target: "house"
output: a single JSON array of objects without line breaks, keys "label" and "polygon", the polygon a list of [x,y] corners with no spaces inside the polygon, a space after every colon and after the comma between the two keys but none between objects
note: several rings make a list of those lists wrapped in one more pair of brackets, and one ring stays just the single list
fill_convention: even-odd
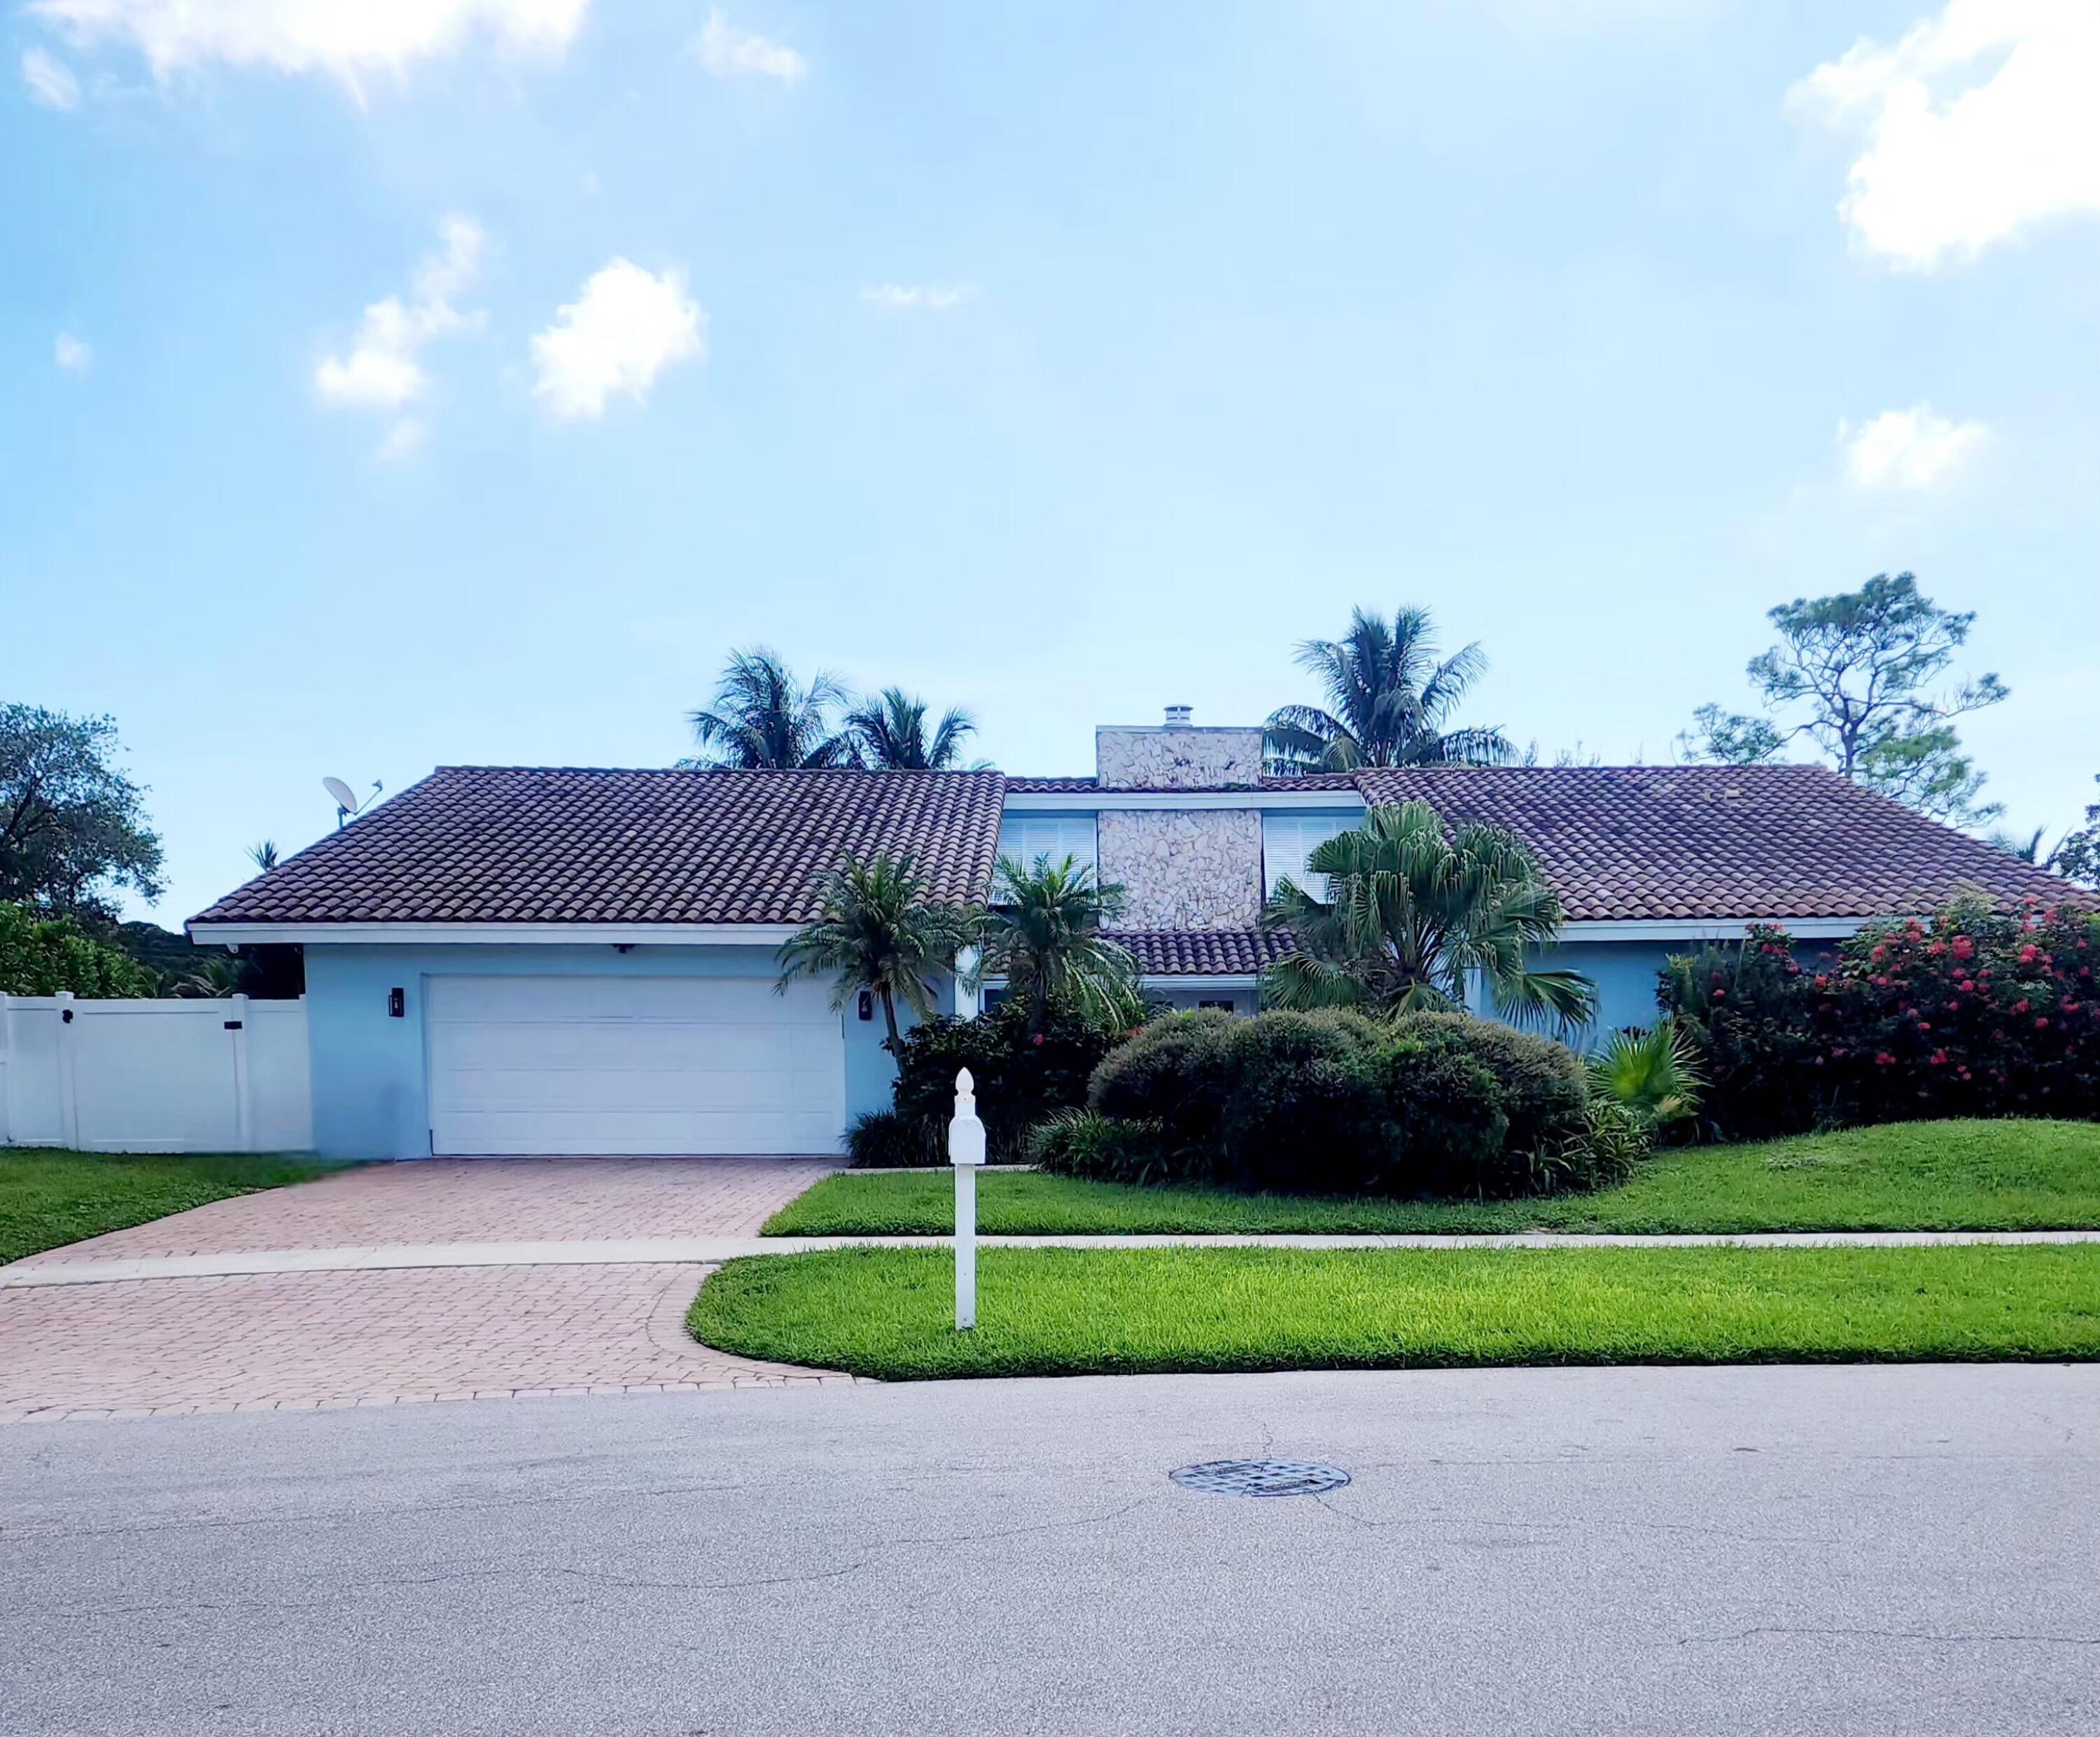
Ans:
[{"label": "house", "polygon": [[[1303,877],[1308,852],[1376,805],[1423,798],[1449,817],[1500,823],[1528,843],[1562,897],[1568,922],[1554,959],[1597,982],[1602,1030],[1652,1019],[1656,971],[1669,952],[1774,921],[1806,939],[1835,939],[1874,918],[1927,913],[1965,885],[2009,900],[2062,895],[2061,882],[1815,767],[1387,768],[1280,779],[1263,774],[1260,729],[1198,727],[1177,707],[1162,726],[1102,727],[1091,778],[1009,778],[999,772],[717,771],[447,767],[218,902],[188,925],[199,943],[303,944],[317,1149],[328,1155],[832,1151],[853,1115],[887,1105],[890,1069],[876,1010],[805,980],[776,993],[774,949],[815,913],[822,879],[844,853],[910,855],[938,897],[982,901],[998,856],[1074,855],[1128,890],[1123,939],[1152,989],[1177,1004],[1254,1010],[1260,970],[1288,943],[1260,929],[1262,901],[1281,876]],[[974,1012],[976,994],[952,980],[940,988],[944,1008]]]}]

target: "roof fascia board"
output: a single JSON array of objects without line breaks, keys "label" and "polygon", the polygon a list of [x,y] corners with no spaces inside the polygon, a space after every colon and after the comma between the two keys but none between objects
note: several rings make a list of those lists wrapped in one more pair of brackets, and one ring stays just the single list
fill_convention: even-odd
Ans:
[{"label": "roof fascia board", "polygon": [[520,922],[307,922],[266,923],[192,922],[188,929],[193,941],[233,946],[290,942],[360,944],[645,944],[686,946],[779,944],[801,931],[798,924],[690,924]]},{"label": "roof fascia board", "polygon": [[1796,939],[1840,939],[1851,936],[1871,923],[1901,918],[1793,918],[1770,915],[1721,919],[1580,920],[1563,922],[1559,938],[1563,943],[1665,940],[1739,940],[1751,925],[1773,925],[1785,928]]},{"label": "roof fascia board", "polygon": [[1172,792],[1113,790],[1034,793],[1008,791],[1003,803],[1004,814],[1118,810],[1171,811],[1211,810],[1251,811],[1312,810],[1361,811],[1368,806],[1356,791],[1287,792],[1251,789],[1243,791]]}]

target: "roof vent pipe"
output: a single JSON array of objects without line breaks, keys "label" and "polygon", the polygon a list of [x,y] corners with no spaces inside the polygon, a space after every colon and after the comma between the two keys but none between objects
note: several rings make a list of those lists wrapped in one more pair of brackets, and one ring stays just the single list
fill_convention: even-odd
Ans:
[{"label": "roof vent pipe", "polygon": [[1185,705],[1170,705],[1165,707],[1165,725],[1170,728],[1187,727],[1191,726],[1193,718],[1193,708]]}]

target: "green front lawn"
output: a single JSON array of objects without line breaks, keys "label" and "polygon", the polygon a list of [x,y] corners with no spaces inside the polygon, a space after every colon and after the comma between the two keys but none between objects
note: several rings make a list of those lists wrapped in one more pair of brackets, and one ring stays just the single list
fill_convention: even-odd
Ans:
[{"label": "green front lawn", "polygon": [[192,1155],[148,1156],[87,1153],[45,1148],[0,1148],[0,1264],[114,1230],[122,1229],[224,1198],[310,1179],[339,1165],[273,1156]]},{"label": "green front lawn", "polygon": [[[1484,1204],[1252,1196],[1198,1187],[1136,1188],[1031,1173],[993,1172],[979,1178],[979,1230],[985,1234],[1295,1233],[1493,1232],[1541,1228],[1579,1231],[1727,1233],[1811,1229],[2011,1229],[2100,1227],[2100,1125],[2032,1120],[1907,1123],[1759,1144],[1680,1149],[1657,1155],[1624,1185],[1591,1194]],[[942,1170],[828,1178],[778,1213],[765,1227],[768,1235],[943,1235],[954,1228],[951,1174]]]},{"label": "green front lawn", "polygon": [[705,1283],[688,1317],[696,1339],[735,1354],[889,1378],[1492,1365],[2093,1359],[2100,1356],[2100,1245],[2038,1247],[1488,1250],[987,1249],[980,1256],[978,1328],[967,1333],[953,1329],[953,1261],[944,1249],[859,1249],[732,1261]]}]

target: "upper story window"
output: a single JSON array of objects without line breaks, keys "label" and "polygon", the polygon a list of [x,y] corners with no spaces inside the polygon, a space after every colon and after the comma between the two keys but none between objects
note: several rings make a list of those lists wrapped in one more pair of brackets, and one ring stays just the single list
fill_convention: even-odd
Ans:
[{"label": "upper story window", "polygon": [[1317,846],[1358,823],[1356,816],[1339,814],[1293,814],[1265,813],[1263,817],[1264,882],[1265,895],[1273,896],[1278,881],[1287,878],[1318,898],[1326,896],[1325,878],[1309,876],[1305,860]]},{"label": "upper story window", "polygon": [[1091,868],[1097,866],[1096,818],[1092,813],[1056,813],[1039,815],[1008,815],[1003,817],[998,846],[1000,859],[1012,858],[1030,868],[1039,857],[1047,856],[1054,865],[1070,855],[1078,864]]}]

